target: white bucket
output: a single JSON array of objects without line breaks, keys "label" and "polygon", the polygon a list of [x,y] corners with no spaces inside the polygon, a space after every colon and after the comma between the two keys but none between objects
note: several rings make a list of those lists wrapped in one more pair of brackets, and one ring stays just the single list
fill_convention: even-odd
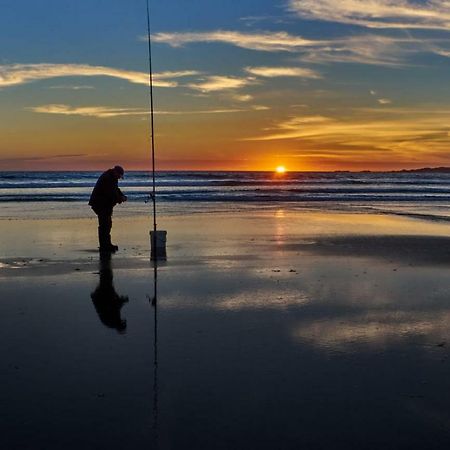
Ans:
[{"label": "white bucket", "polygon": [[155,231],[150,231],[151,255],[151,259],[159,259],[157,258],[166,259],[166,249],[167,231],[160,230]]}]

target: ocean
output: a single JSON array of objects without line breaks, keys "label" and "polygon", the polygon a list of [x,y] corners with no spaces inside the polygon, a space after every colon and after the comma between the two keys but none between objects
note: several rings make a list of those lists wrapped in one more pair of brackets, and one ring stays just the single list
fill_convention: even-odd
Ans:
[{"label": "ocean", "polygon": [[[157,187],[157,201],[160,209],[169,212],[188,206],[194,209],[199,206],[227,203],[236,207],[276,207],[281,204],[288,204],[292,208],[333,209],[370,212],[388,212],[422,216],[435,220],[447,220],[450,216],[450,173],[428,172],[290,172],[280,175],[270,172],[179,172],[159,172],[156,177]],[[45,210],[45,204],[54,209],[64,209],[62,205],[86,204],[93,186],[101,172],[74,172],[0,172],[0,201],[3,205],[3,212],[0,216],[4,218],[11,208],[4,208],[9,204],[22,204],[21,209],[26,210],[33,205]],[[147,171],[130,171],[119,184],[135,211],[148,212],[151,190],[151,176]]]}]

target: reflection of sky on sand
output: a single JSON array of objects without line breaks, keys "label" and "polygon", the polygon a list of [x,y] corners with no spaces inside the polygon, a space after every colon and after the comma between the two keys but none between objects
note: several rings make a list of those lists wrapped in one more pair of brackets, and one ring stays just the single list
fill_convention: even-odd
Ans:
[{"label": "reflection of sky on sand", "polygon": [[303,305],[309,301],[308,297],[303,293],[292,291],[289,292],[285,291],[280,292],[276,291],[270,292],[264,291],[262,292],[254,292],[250,294],[243,294],[228,298],[215,303],[215,308],[230,311],[234,311],[246,309],[256,310],[263,309],[284,309]]},{"label": "reflection of sky on sand", "polygon": [[379,348],[385,348],[394,343],[398,344],[403,340],[417,341],[417,339],[426,337],[428,341],[439,343],[448,341],[450,334],[448,326],[450,318],[450,312],[436,313],[379,312],[328,320],[316,321],[311,323],[301,324],[293,331],[293,337],[298,342],[309,343],[324,349],[353,350],[355,345],[364,345],[374,349]]},{"label": "reflection of sky on sand", "polygon": [[[256,259],[237,258],[230,267],[225,258],[205,258],[195,270],[185,266],[177,268],[176,274],[162,269],[160,277],[160,312],[164,314],[192,318],[192,325],[209,343],[192,340],[187,344],[212,357],[208,363],[236,381],[242,402],[230,392],[225,393],[260,424],[257,408],[265,409],[274,430],[289,430],[292,436],[297,435],[288,424],[295,421],[304,448],[316,448],[312,443],[323,442],[322,448],[415,448],[412,443],[421,440],[421,429],[426,434],[436,432],[445,443],[449,433],[442,424],[448,423],[448,396],[441,400],[443,385],[447,390],[449,322],[448,294],[450,290],[447,267],[426,266],[415,260],[413,266],[403,259],[391,260],[390,250],[383,256],[323,254],[297,249],[278,251],[278,247],[268,244]],[[201,366],[193,350],[185,358],[193,362],[192,373],[197,373]],[[209,344],[219,341],[217,354],[207,352]],[[236,254],[244,254],[251,246],[241,245]],[[279,405],[273,415],[270,405]],[[257,405],[250,406],[253,396]],[[309,441],[309,432],[316,437]],[[208,369],[209,377],[215,369]]]},{"label": "reflection of sky on sand", "polygon": [[[375,259],[365,256],[350,257],[347,253],[344,257],[308,254],[296,251],[285,251],[280,257],[272,258],[274,254],[261,255],[256,259],[235,259],[231,265],[226,258],[206,258],[195,268],[177,268],[176,282],[169,282],[163,289],[165,299],[161,309],[199,310],[212,309],[219,313],[249,311],[259,314],[270,311],[288,314],[284,323],[294,343],[316,347],[323,350],[344,350],[351,351],[385,349],[391,345],[423,344],[432,346],[450,338],[446,325],[450,317],[447,300],[450,289],[446,268],[425,266],[412,259],[414,264],[401,260],[392,260],[389,248],[384,260],[378,252]],[[171,273],[163,271],[161,276],[171,278]],[[191,298],[185,294],[194,291],[196,295]]]},{"label": "reflection of sky on sand", "polygon": [[[306,294],[295,290],[260,289],[233,293],[221,295],[214,294],[213,298],[209,299],[201,299],[207,301],[200,301],[195,305],[189,302],[189,308],[210,309],[221,311],[234,311],[247,310],[256,312],[267,310],[285,310],[292,307],[300,307],[310,301]],[[173,308],[178,309],[186,307],[186,302],[182,305],[179,299],[173,297],[164,300],[163,308]]]},{"label": "reflection of sky on sand", "polygon": [[[347,258],[333,268],[328,265],[321,283],[312,284],[307,293],[313,300],[307,305],[309,309],[292,329],[292,336],[295,342],[314,346],[323,350],[338,349],[352,351],[387,348],[391,345],[407,345],[411,343],[427,343],[431,345],[450,339],[448,303],[448,296],[450,289],[445,269],[404,267],[388,261],[376,262],[370,259]],[[313,275],[315,269],[311,268],[308,275],[314,279],[317,275]]]},{"label": "reflection of sky on sand", "polygon": [[[168,260],[158,268],[158,419],[162,448],[217,448],[218,441],[232,449],[397,448],[439,450],[449,445],[448,412],[450,385],[449,359],[450,283],[441,240],[432,245],[442,262],[436,265],[419,250],[427,245],[426,232],[443,236],[449,229],[402,218],[371,220],[375,217],[341,215],[297,214],[284,210],[275,216],[267,213],[187,216],[161,219],[160,227],[169,230]],[[23,257],[50,248],[50,258],[12,271],[0,267],[1,313],[4,318],[0,380],[6,388],[1,399],[8,413],[7,434],[27,449],[27,439],[45,449],[73,448],[73,435],[77,448],[85,448],[94,434],[105,448],[148,448],[152,439],[153,311],[148,299],[153,293],[153,272],[148,253],[148,221],[117,218],[112,231],[119,244],[128,244],[111,259],[115,290],[130,299],[122,311],[127,320],[126,337],[106,328],[93,309],[91,295],[99,283],[98,255],[88,251],[95,246],[95,221],[42,221],[38,234],[26,223],[9,226],[11,240],[17,237]],[[403,225],[404,234],[421,236],[418,243],[399,236],[379,250],[382,234],[399,235]],[[375,231],[379,238],[352,239],[348,230],[364,235]],[[41,431],[45,429],[55,444],[47,445]],[[0,245],[12,253],[13,243],[6,239]],[[437,436],[435,445],[428,445],[430,436]],[[68,241],[58,250],[59,240]],[[21,261],[16,255],[7,261]]]}]

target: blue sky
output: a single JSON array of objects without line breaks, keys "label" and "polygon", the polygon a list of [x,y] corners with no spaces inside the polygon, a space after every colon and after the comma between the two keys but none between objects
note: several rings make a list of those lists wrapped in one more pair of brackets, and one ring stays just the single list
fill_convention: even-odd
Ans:
[{"label": "blue sky", "polygon": [[[283,163],[289,170],[386,169],[450,164],[449,145],[450,92],[448,85],[450,62],[450,6],[443,0],[415,1],[363,0],[272,0],[210,1],[150,0],[154,65],[158,162],[160,169],[269,169]],[[148,100],[146,84],[146,1],[105,0],[41,0],[37,2],[0,0],[0,169],[82,168],[98,169],[118,161],[128,168],[148,167]]]}]

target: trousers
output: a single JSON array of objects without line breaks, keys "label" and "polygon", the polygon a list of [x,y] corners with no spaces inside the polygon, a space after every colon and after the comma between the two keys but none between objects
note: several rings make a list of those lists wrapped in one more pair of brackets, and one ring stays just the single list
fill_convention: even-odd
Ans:
[{"label": "trousers", "polygon": [[96,214],[98,218],[98,234],[99,244],[100,248],[106,248],[112,245],[111,240],[112,216],[113,212],[112,208],[92,208]]}]

